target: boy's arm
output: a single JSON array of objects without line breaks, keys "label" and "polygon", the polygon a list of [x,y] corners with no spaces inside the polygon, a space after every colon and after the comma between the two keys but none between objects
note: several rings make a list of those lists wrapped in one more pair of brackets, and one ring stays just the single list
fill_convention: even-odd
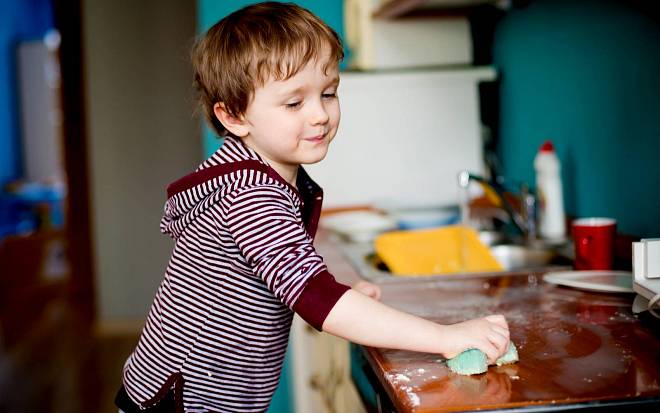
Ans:
[{"label": "boy's arm", "polygon": [[[499,316],[500,334],[491,332],[497,326],[494,321],[480,319],[449,326],[442,326],[390,308],[344,285],[337,283],[314,248],[311,239],[300,224],[287,195],[282,189],[274,185],[255,185],[242,188],[225,197],[219,215],[223,218],[217,225],[225,225],[241,253],[253,270],[280,301],[295,311],[312,326],[358,343],[374,346],[433,352],[448,356],[452,356],[469,347],[481,348],[491,359],[500,347],[504,353],[508,340],[508,331],[504,319]],[[362,292],[377,297],[380,291],[369,288],[359,288]]]},{"label": "boy's arm", "polygon": [[509,339],[509,333],[506,321],[501,315],[494,315],[451,325],[441,325],[407,313],[396,310],[353,290],[349,290],[342,295],[328,314],[323,323],[323,331],[349,340],[356,343],[375,347],[408,350],[440,354],[449,359],[469,348],[478,348],[484,352],[491,363],[506,352]]}]

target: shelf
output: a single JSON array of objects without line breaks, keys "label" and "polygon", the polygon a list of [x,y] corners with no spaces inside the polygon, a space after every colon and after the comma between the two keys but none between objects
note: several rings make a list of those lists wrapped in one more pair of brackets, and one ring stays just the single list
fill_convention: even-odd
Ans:
[{"label": "shelf", "polygon": [[465,80],[484,82],[493,81],[497,80],[498,76],[497,70],[491,66],[478,66],[456,65],[445,65],[441,66],[433,66],[410,68],[389,69],[367,70],[348,69],[341,72],[343,74],[375,76],[393,74],[420,73],[426,72],[441,73],[449,79],[456,81]]},{"label": "shelf", "polygon": [[509,1],[503,0],[391,0],[379,7],[373,14],[373,18],[388,19],[393,19],[403,17],[428,17],[451,16],[463,16],[468,14],[475,7],[486,5],[491,5],[505,8]]}]

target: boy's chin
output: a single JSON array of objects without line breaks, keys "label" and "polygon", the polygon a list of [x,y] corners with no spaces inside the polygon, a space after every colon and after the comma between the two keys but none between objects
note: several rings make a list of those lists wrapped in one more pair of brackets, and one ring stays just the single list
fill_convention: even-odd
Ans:
[{"label": "boy's chin", "polygon": [[328,151],[326,146],[325,150],[318,150],[311,153],[306,154],[300,159],[300,163],[305,165],[314,164],[319,162],[323,160],[326,156]]}]

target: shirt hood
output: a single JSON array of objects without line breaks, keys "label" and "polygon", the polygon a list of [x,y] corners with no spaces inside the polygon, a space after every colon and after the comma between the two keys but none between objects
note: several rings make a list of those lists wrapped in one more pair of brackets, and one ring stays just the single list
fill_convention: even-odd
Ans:
[{"label": "shirt hood", "polygon": [[[219,194],[224,182],[223,177],[228,174],[237,173],[250,170],[265,173],[291,191],[295,196],[299,198],[303,207],[303,218],[309,217],[311,211],[306,206],[311,207],[315,200],[319,202],[318,208],[320,213],[320,202],[322,198],[322,190],[307,174],[303,167],[299,168],[297,180],[298,189],[287,182],[260,156],[253,150],[242,143],[238,138],[226,137],[221,147],[198,167],[196,171],[173,182],[167,186],[167,200],[164,207],[164,213],[160,223],[160,231],[176,240],[196,218],[220,200]],[[316,222],[312,231],[316,232]]]}]

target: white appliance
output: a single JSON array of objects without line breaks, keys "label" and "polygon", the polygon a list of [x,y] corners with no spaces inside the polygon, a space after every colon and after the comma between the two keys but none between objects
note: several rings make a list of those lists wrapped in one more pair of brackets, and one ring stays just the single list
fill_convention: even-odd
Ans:
[{"label": "white appliance", "polygon": [[638,313],[647,310],[656,317],[660,318],[660,238],[654,239],[643,239],[639,242],[633,242],[633,269],[634,275],[633,288],[638,295],[635,299],[633,306],[633,312]]},{"label": "white appliance", "polygon": [[409,71],[343,72],[338,92],[342,114],[340,126],[326,158],[320,163],[304,166],[324,190],[324,207],[334,207],[406,202],[411,206],[457,205],[459,192],[456,177],[461,170],[466,169],[479,173],[483,170],[483,146],[480,121],[478,83],[495,80],[496,72],[491,66],[459,69],[432,69]]}]

